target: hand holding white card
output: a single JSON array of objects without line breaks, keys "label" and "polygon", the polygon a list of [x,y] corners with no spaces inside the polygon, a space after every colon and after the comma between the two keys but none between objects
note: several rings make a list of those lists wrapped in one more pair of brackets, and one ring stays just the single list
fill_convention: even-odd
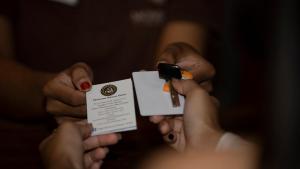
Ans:
[{"label": "hand holding white card", "polygon": [[93,85],[91,90],[86,93],[87,107],[87,112],[88,122],[93,124],[94,129],[92,135],[97,135],[125,131],[133,130],[137,128],[136,121],[133,92],[132,83],[131,79],[124,80],[113,82],[103,84]]},{"label": "hand holding white card", "polygon": [[165,82],[165,80],[164,79],[160,79],[159,76],[158,71],[147,71],[145,72],[133,72],[132,74],[134,82],[135,89],[138,101],[140,112],[142,116],[165,115],[176,115],[181,114],[183,113],[184,101],[185,101],[184,97],[180,95],[179,97],[180,105],[179,107],[173,107],[172,104],[170,93],[166,92],[163,91],[163,86]]}]

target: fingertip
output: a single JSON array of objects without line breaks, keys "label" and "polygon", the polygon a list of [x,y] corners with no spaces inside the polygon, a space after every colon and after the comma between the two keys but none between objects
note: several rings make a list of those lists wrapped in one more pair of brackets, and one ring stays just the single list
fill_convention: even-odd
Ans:
[{"label": "fingertip", "polygon": [[106,147],[102,148],[104,147],[100,147],[98,148],[94,150],[93,149],[92,157],[90,157],[94,160],[92,161],[96,161],[103,160],[106,156],[109,151],[110,150]]},{"label": "fingertip", "polygon": [[97,162],[95,162],[91,165],[91,169],[99,169],[103,163],[102,159],[101,161]]},{"label": "fingertip", "polygon": [[159,60],[158,62],[157,60],[156,67],[161,63],[167,63],[167,61],[163,60]]},{"label": "fingertip", "polygon": [[157,124],[158,123],[165,118],[163,117],[165,116],[161,116],[157,115],[155,116],[153,116],[149,117],[149,120],[153,123]]},{"label": "fingertip", "polygon": [[92,72],[88,66],[86,64],[82,63],[78,63],[74,65],[73,65],[71,69],[71,76],[73,84],[81,91],[87,91],[91,89],[92,85],[92,81],[93,75],[92,77]]},{"label": "fingertip", "polygon": [[97,137],[105,140],[105,145],[112,145],[118,143],[122,138],[121,134],[117,133],[119,134],[115,133],[111,133],[113,134],[100,135]]},{"label": "fingertip", "polygon": [[159,125],[159,129],[162,135],[163,134],[164,135],[168,133],[169,131],[170,133],[170,128],[169,124],[165,121],[162,121]]}]

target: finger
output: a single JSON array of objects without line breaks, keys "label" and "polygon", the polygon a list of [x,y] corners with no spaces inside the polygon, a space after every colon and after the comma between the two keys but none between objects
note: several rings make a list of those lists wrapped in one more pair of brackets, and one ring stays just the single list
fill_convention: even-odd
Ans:
[{"label": "finger", "polygon": [[49,112],[54,115],[64,116],[68,116],[82,118],[86,117],[86,105],[76,106],[71,106],[57,100],[51,99],[47,99],[46,109],[48,113]]},{"label": "finger", "polygon": [[172,119],[168,119],[164,120],[168,123],[169,127],[173,130],[172,131],[176,132],[180,132],[182,128],[182,123],[183,125],[182,120],[182,118],[170,118]]},{"label": "finger", "polygon": [[179,131],[181,130],[182,126],[183,117],[181,116],[169,117],[169,116],[164,119],[164,120],[159,123],[159,129],[161,133],[161,134],[165,135],[171,132],[172,131],[180,132]]},{"label": "finger", "polygon": [[103,162],[104,161],[98,161],[100,162],[95,162],[91,165],[90,169],[98,169],[102,166]]},{"label": "finger", "polygon": [[187,95],[188,93],[192,93],[193,91],[197,89],[201,89],[200,87],[195,81],[191,80],[184,80],[172,79],[172,84],[175,90],[179,93],[183,95]]},{"label": "finger", "polygon": [[213,96],[210,96],[211,99],[213,104],[217,107],[220,107],[220,103],[218,99]]},{"label": "finger", "polygon": [[178,60],[175,64],[179,66],[183,69],[188,71],[193,74],[193,79],[197,81],[197,82],[201,82],[206,81],[212,79],[215,75],[215,68],[207,61],[201,57],[199,56],[197,57],[193,55],[188,55],[186,56],[180,60]]},{"label": "finger", "polygon": [[155,116],[153,116],[149,117],[149,119],[151,122],[156,124],[160,122],[164,119],[165,119],[165,116],[157,115]]},{"label": "finger", "polygon": [[173,131],[163,137],[164,141],[171,147],[180,152],[183,152],[185,149],[185,144],[186,146],[185,140],[185,136],[183,132],[184,132],[182,128],[182,131],[178,132]]},{"label": "finger", "polygon": [[92,82],[92,78],[93,78],[92,72],[88,65],[87,65],[84,63],[78,63],[74,65],[73,65],[71,69],[71,78],[73,82],[73,83],[76,87],[78,89],[82,91],[86,91],[90,90]]},{"label": "finger", "polygon": [[66,122],[70,122],[75,123],[82,120],[82,119],[72,117],[66,116],[56,116],[54,117],[56,121],[59,125]]},{"label": "finger", "polygon": [[79,125],[74,123],[74,125],[77,125],[80,133],[81,137],[84,139],[88,138],[91,134],[93,128],[91,124]]},{"label": "finger", "polygon": [[46,96],[56,100],[58,100],[66,104],[74,106],[78,106],[83,105],[86,103],[85,94],[82,92],[78,91],[71,87],[56,81],[51,81],[44,87],[43,91]]},{"label": "finger", "polygon": [[106,156],[109,151],[109,149],[107,148],[98,148],[94,150],[84,154],[84,160],[85,168],[89,168],[95,163],[102,161]]},{"label": "finger", "polygon": [[213,86],[211,80],[209,80],[207,81],[201,82],[199,85],[205,90],[208,92],[212,92],[213,90]]},{"label": "finger", "polygon": [[214,77],[215,73],[215,70],[213,66],[201,56],[201,55],[195,48],[188,44],[180,42],[176,43],[174,43],[169,45],[158,59],[158,63],[163,61],[171,64],[175,64],[186,70],[191,72],[192,73],[195,80],[199,82],[205,81],[210,79]]},{"label": "finger", "polygon": [[179,116],[181,117],[174,117],[176,118],[165,120],[168,121],[169,126],[172,127],[172,130],[163,136],[163,140],[166,142],[172,147],[178,151],[183,151],[185,146],[185,136],[183,126],[183,117]]},{"label": "finger", "polygon": [[76,121],[75,123],[79,125],[84,125],[88,124],[88,123],[87,119],[80,119],[80,121]]},{"label": "finger", "polygon": [[99,147],[101,147],[116,144],[122,138],[120,134],[107,134],[105,135],[94,136],[87,138],[89,139],[84,140],[83,144],[85,151],[90,150]]},{"label": "finger", "polygon": [[173,130],[172,128],[173,124],[172,126],[167,122],[169,121],[164,120],[160,122],[159,125],[159,129],[161,134],[163,135],[167,135],[169,133]]}]

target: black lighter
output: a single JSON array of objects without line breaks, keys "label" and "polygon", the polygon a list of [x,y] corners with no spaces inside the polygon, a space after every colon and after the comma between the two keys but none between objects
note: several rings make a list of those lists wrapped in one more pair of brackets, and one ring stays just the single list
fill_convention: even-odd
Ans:
[{"label": "black lighter", "polygon": [[158,68],[160,78],[161,78],[165,79],[169,86],[170,90],[170,94],[172,102],[173,107],[179,107],[180,105],[179,97],[177,92],[173,87],[171,83],[172,83],[172,78],[181,79],[182,77],[181,73],[181,69],[178,65],[172,64],[163,63],[159,63],[157,68]]}]

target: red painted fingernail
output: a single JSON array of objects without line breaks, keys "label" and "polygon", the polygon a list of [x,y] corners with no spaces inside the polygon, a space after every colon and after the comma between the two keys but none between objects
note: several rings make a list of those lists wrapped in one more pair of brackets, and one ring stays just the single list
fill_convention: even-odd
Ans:
[{"label": "red painted fingernail", "polygon": [[86,90],[90,88],[91,86],[89,82],[83,82],[82,84],[81,82],[80,88],[81,86],[81,90]]}]

